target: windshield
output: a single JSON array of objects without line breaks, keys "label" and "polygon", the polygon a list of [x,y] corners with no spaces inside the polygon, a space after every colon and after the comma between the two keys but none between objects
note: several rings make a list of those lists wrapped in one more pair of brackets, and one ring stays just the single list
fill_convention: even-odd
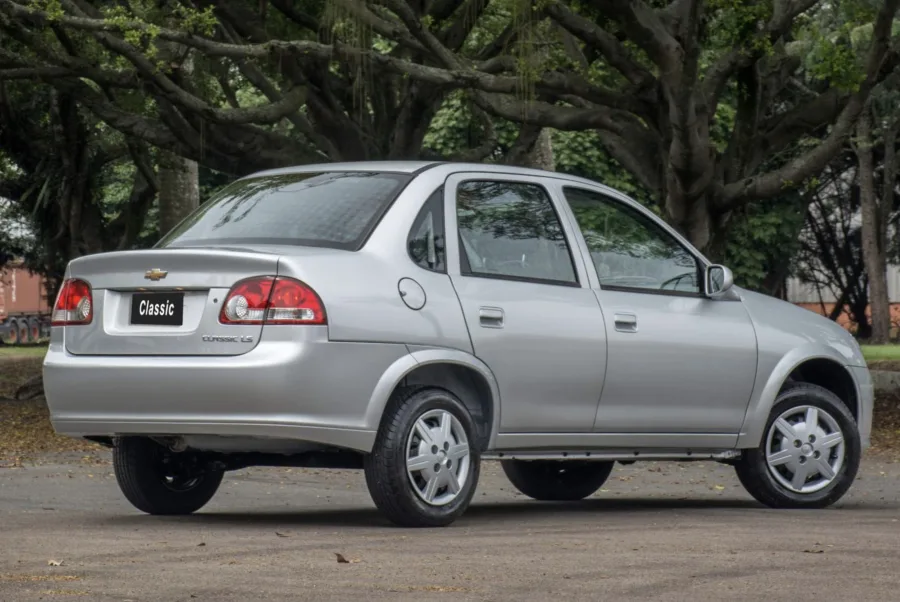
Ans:
[{"label": "windshield", "polygon": [[357,250],[361,247],[388,208],[412,177],[405,174],[353,172],[320,172],[262,176],[239,180],[223,189],[162,239],[156,247],[182,247],[215,244],[283,244]]}]

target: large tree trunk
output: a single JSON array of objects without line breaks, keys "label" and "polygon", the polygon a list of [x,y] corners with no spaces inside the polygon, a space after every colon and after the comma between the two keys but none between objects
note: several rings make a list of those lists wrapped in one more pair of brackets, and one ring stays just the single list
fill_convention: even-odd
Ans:
[{"label": "large tree trunk", "polygon": [[871,342],[875,344],[883,344],[888,342],[890,337],[890,307],[886,275],[886,254],[882,241],[886,239],[886,223],[882,223],[879,205],[875,187],[871,112],[867,110],[861,115],[857,128],[858,140],[856,152],[858,157],[862,225],[861,229],[863,257],[868,275],[872,325]]},{"label": "large tree trunk", "polygon": [[199,184],[198,163],[161,150],[158,161],[159,169],[159,226],[161,235],[170,231],[183,219],[199,206]]},{"label": "large tree trunk", "polygon": [[[159,213],[159,228],[161,236],[169,232],[195,209],[199,206],[199,171],[197,162],[160,149],[158,157],[158,171],[159,189],[158,193]],[[161,44],[159,52],[171,69],[173,78],[189,78],[193,73],[193,58],[190,52],[186,53],[173,44]]]},{"label": "large tree trunk", "polygon": [[552,146],[551,129],[526,124],[521,127],[517,138],[504,158],[504,162],[508,164],[550,171],[555,171],[555,160]]}]

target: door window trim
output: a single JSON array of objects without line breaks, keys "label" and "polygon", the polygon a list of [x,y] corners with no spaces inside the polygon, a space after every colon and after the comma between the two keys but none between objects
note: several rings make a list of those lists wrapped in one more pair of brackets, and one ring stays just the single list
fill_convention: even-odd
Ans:
[{"label": "door window trim", "polygon": [[[577,266],[569,234],[566,230],[566,224],[550,190],[543,182],[526,177],[519,177],[509,174],[495,173],[457,173],[450,175],[458,178],[453,187],[445,186],[446,191],[452,190],[449,211],[453,216],[452,226],[456,232],[457,261],[460,277],[466,277],[517,282],[574,288],[583,288],[580,275]],[[542,189],[558,222],[572,269],[574,281],[547,279],[533,277],[483,273],[472,272],[467,255],[462,242],[458,220],[458,191],[460,187],[469,182],[484,182],[514,184],[533,186]],[[445,219],[445,229],[449,221]]]},{"label": "door window trim", "polygon": [[[668,228],[657,222],[658,218],[647,211],[642,207],[633,207],[631,203],[625,202],[604,191],[589,187],[568,183],[563,183],[560,187],[560,193],[568,211],[581,242],[587,269],[595,272],[599,290],[607,290],[613,292],[619,292],[693,298],[705,298],[702,285],[704,272],[707,262],[682,243]],[[637,214],[653,224],[658,231],[663,233],[667,236],[685,252],[693,258],[697,269],[697,281],[701,284],[697,292],[661,289],[655,289],[604,284],[600,280],[599,276],[584,235],[566,195],[567,188],[596,195],[616,208],[621,208],[627,213]]]},{"label": "door window trim", "polygon": [[[443,183],[429,194],[421,205],[413,220],[406,237],[406,251],[410,261],[420,269],[433,273],[444,274],[448,274],[448,266],[449,260],[447,246],[447,227],[444,209],[444,199],[445,195]],[[419,222],[419,218],[426,212],[432,212],[435,222],[434,226],[439,226],[444,239],[444,258],[443,267],[440,269],[426,267],[419,264],[410,251],[409,246],[410,241],[413,235],[413,231]]]}]

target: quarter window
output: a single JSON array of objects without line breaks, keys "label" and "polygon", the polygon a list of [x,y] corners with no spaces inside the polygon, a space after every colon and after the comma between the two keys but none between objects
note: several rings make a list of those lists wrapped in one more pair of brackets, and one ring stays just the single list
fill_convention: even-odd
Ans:
[{"label": "quarter window", "polygon": [[585,239],[601,285],[605,288],[701,293],[699,266],[695,257],[663,228],[641,212],[598,193],[582,189],[566,187],[564,193]]},{"label": "quarter window", "polygon": [[461,269],[462,274],[502,278],[530,280],[556,284],[577,284],[574,266],[559,218],[545,189],[533,184],[498,181],[466,181],[457,188],[457,216],[460,247]]},{"label": "quarter window", "polygon": [[438,272],[446,272],[445,235],[443,205],[443,187],[436,190],[423,205],[411,229],[407,242],[408,252],[413,261],[422,268]]}]

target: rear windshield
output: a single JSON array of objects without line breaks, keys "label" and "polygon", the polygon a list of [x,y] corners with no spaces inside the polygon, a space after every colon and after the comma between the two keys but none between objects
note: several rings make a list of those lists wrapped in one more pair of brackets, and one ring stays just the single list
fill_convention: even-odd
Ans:
[{"label": "rear windshield", "polygon": [[327,172],[323,173],[299,173],[258,177],[239,180],[218,193],[160,241],[156,247],[180,247],[213,244],[283,244],[357,250],[361,247],[388,208],[412,177],[407,174],[351,172]]}]

